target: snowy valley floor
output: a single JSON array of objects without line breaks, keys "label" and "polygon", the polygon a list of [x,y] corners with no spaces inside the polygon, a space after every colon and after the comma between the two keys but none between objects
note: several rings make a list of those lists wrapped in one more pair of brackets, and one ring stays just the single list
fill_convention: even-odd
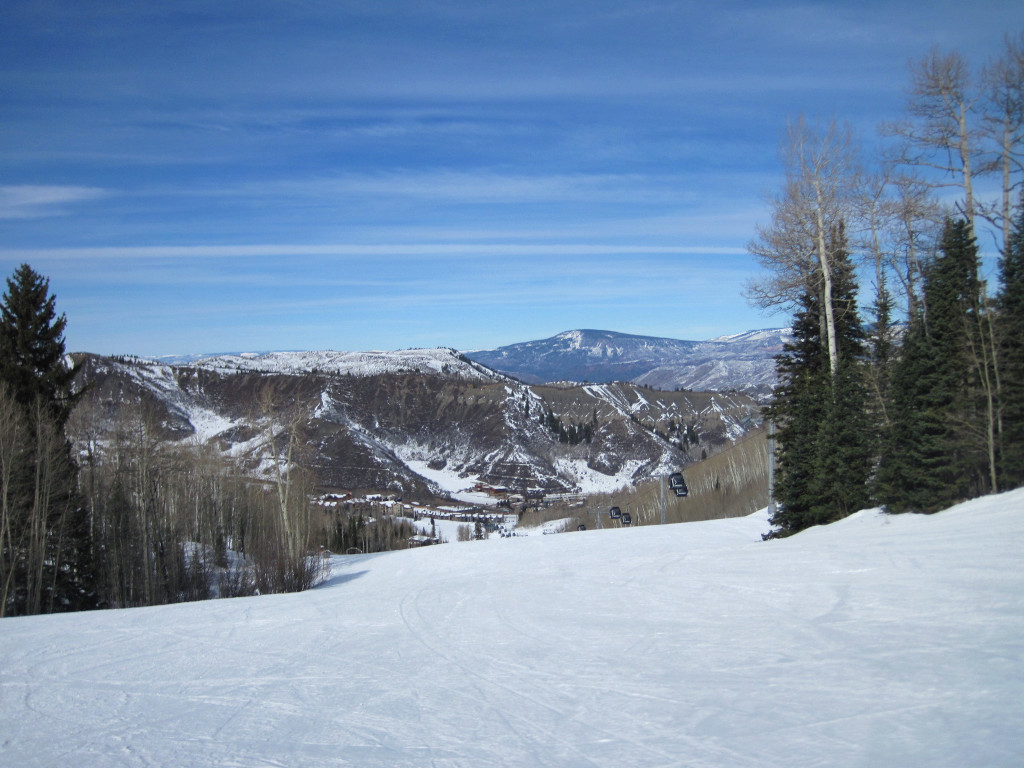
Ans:
[{"label": "snowy valley floor", "polygon": [[783,541],[760,542],[766,517],[445,545],[397,553],[335,558],[331,581],[310,592],[154,608],[0,620],[0,766],[289,766],[601,766],[871,766],[1019,766],[1024,749],[1024,497],[1022,491],[968,503],[931,517],[889,517],[872,510]]}]

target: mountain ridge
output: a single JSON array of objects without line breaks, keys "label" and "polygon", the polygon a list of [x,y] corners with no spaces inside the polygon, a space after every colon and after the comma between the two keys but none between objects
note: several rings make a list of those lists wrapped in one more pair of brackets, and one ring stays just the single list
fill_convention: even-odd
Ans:
[{"label": "mountain ridge", "polygon": [[622,486],[672,471],[737,439],[760,422],[758,403],[742,393],[658,391],[627,382],[582,386],[529,385],[489,369],[449,348],[381,353],[277,353],[261,356],[220,356],[178,366],[137,359],[80,356],[79,384],[96,421],[113,435],[129,420],[145,418],[163,441],[207,444],[247,465],[254,475],[287,459],[265,439],[273,431],[281,451],[292,433],[305,452],[304,462],[324,488],[403,491],[432,490],[415,467],[425,461],[431,470],[489,485],[542,488],[553,493]]},{"label": "mountain ridge", "polygon": [[327,366],[332,369],[353,368],[360,362],[407,357],[409,370],[414,370],[416,357],[422,361],[432,353],[451,353],[527,384],[628,382],[661,389],[707,391],[740,391],[763,401],[775,385],[775,358],[792,335],[789,328],[753,329],[700,341],[651,336],[598,329],[572,329],[547,338],[516,343],[491,349],[457,350],[451,347],[415,348],[387,352],[379,351],[347,352],[334,350],[245,352],[161,356],[150,360],[167,365],[195,365],[208,367],[214,359],[231,368],[272,371],[275,361],[290,361],[292,369],[304,364],[310,367]]},{"label": "mountain ridge", "polygon": [[480,350],[463,353],[470,359],[531,384],[565,381],[604,383],[624,381],[657,388],[708,391],[740,391],[761,399],[769,395],[775,383],[775,358],[792,335],[789,328],[753,330],[722,336],[706,341],[693,341],[592,329],[565,331],[548,338],[507,345],[491,350]]}]

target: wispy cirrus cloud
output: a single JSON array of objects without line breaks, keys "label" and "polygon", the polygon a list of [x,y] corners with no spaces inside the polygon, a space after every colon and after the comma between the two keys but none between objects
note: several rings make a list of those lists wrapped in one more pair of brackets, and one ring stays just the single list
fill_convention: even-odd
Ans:
[{"label": "wispy cirrus cloud", "polygon": [[356,172],[261,181],[154,189],[150,193],[190,197],[319,201],[360,200],[426,200],[449,204],[477,203],[510,204],[526,203],[667,202],[677,196],[679,179],[674,176],[632,173],[549,173],[503,172],[477,168],[400,168],[368,172]]},{"label": "wispy cirrus cloud", "polygon": [[109,194],[108,190],[94,187],[74,186],[23,185],[0,186],[0,219],[28,219],[67,215],[71,206],[105,197]]},{"label": "wispy cirrus cloud", "polygon": [[742,255],[747,252],[743,248],[711,246],[667,246],[642,244],[492,243],[431,243],[359,244],[280,244],[153,246],[9,249],[0,252],[7,259],[31,258],[61,260],[138,259],[227,258],[307,256],[339,257],[438,257],[465,258],[522,256],[571,255],[610,255],[667,254]]}]

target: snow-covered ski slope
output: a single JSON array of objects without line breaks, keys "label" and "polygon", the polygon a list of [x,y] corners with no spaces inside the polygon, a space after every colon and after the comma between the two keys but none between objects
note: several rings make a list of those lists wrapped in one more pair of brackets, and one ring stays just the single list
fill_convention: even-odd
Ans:
[{"label": "snow-covered ski slope", "polygon": [[782,541],[760,542],[766,517],[490,541],[336,559],[331,581],[310,592],[166,607],[0,620],[0,766],[599,766],[774,767],[813,766],[1020,766],[1024,755],[1024,499],[1023,491],[973,501],[934,516],[886,516],[872,510]]}]

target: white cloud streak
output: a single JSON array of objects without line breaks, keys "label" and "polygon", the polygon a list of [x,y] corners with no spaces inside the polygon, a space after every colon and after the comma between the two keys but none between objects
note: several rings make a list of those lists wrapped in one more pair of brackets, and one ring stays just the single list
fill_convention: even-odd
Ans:
[{"label": "white cloud streak", "polygon": [[746,255],[744,248],[705,246],[654,246],[650,245],[534,243],[527,244],[485,243],[457,243],[360,244],[322,244],[314,245],[290,244],[151,246],[137,246],[17,249],[0,249],[0,258],[12,260],[30,260],[184,259],[308,256],[357,258],[362,257],[450,257],[455,258],[563,255],[647,255],[651,254],[678,255]]},{"label": "white cloud streak", "polygon": [[108,191],[101,188],[78,186],[14,185],[0,186],[0,219],[28,219],[67,215],[69,206],[98,199],[109,195]]}]

